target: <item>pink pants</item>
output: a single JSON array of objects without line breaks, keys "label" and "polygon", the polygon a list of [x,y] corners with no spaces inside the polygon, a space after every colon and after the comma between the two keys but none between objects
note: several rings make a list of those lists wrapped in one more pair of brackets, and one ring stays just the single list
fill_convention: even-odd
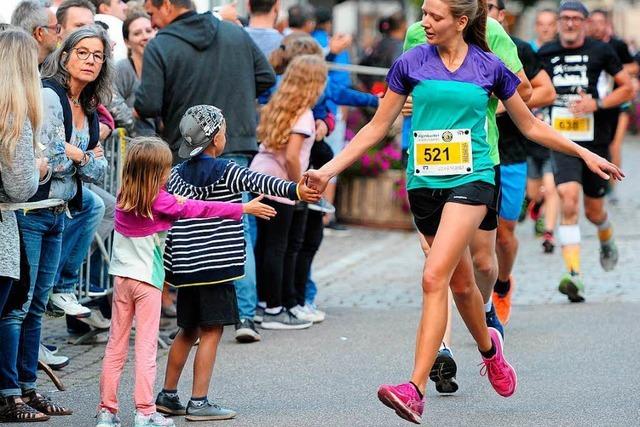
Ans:
[{"label": "pink pants", "polygon": [[135,386],[134,397],[136,410],[147,416],[156,411],[155,402],[153,392],[156,375],[156,365],[157,345],[161,307],[161,291],[152,285],[132,279],[116,276],[113,297],[112,316],[108,342],[105,353],[100,381],[101,407],[116,414],[118,410],[118,401],[117,396],[120,379],[128,355],[130,334],[134,317],[136,322],[135,347]]}]

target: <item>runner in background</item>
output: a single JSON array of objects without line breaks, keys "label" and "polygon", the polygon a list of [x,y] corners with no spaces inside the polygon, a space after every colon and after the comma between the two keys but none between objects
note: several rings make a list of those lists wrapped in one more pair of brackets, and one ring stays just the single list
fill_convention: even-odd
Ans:
[{"label": "runner in background", "polygon": [[[548,254],[553,253],[555,246],[554,231],[556,227],[559,208],[559,198],[553,177],[550,152],[547,148],[531,142],[527,142],[527,187],[526,198],[518,222],[524,221],[528,213],[534,223],[534,232],[536,236],[542,236],[542,244],[544,252]],[[536,37],[528,42],[536,53],[542,45],[557,39],[557,11],[552,9],[542,9],[537,14],[535,24]],[[533,113],[541,119],[545,119],[544,110],[536,109]]]},{"label": "runner in background", "polygon": [[551,9],[543,9],[537,12],[535,23],[535,28],[536,38],[530,40],[529,43],[534,51],[538,51],[541,46],[556,39],[557,35],[557,14],[556,10]]},{"label": "runner in background", "polygon": [[[498,277],[494,286],[493,303],[500,322],[504,325],[509,322],[511,311],[511,301],[515,285],[512,273],[518,250],[518,241],[515,234],[515,228],[525,196],[527,179],[527,164],[526,139],[505,111],[504,106],[499,104],[496,117],[499,133],[500,173],[501,180],[496,252],[498,259]],[[530,45],[521,39],[511,36],[517,48],[519,57],[524,67],[524,71],[532,86],[532,95],[527,105],[531,109],[544,107],[552,104],[555,98],[555,90],[548,74],[543,70],[542,65]],[[504,25],[506,16],[506,2],[502,0],[487,0],[488,15]]]},{"label": "runner in background", "polygon": [[[638,73],[639,68],[637,63],[633,59],[628,46],[622,39],[614,36],[611,19],[608,11],[600,9],[592,10],[589,20],[589,36],[595,39],[603,42],[609,44],[617,54],[625,69],[631,77],[635,77]],[[611,140],[610,151],[612,162],[620,167],[621,164],[621,153],[622,143],[630,122],[629,110],[631,107],[631,103],[625,103],[622,106],[605,110],[603,114],[611,127]],[[610,94],[615,87],[612,76],[603,72],[600,76],[598,83],[599,96],[603,98]],[[610,182],[609,193],[609,201],[614,204],[617,203],[614,184]]]},{"label": "runner in background", "polygon": [[[613,49],[607,44],[586,37],[586,21],[589,15],[586,7],[580,1],[566,1],[559,6],[559,39],[542,47],[538,53],[547,71],[551,76],[558,96],[550,112],[552,127],[566,137],[604,157],[609,158],[610,133],[606,117],[602,110],[617,107],[633,98],[634,93],[630,78]],[[555,179],[560,197],[562,217],[558,232],[567,272],[560,281],[559,291],[567,296],[571,302],[584,302],[584,287],[580,271],[580,251],[581,237],[578,223],[580,194],[584,195],[584,208],[587,219],[597,227],[600,244],[600,263],[605,271],[610,271],[617,265],[618,251],[613,234],[613,228],[605,206],[604,198],[608,185],[608,181],[591,172],[582,161],[557,152],[552,153]],[[598,78],[603,71],[611,75],[618,86],[608,96],[601,98],[597,89]]]}]

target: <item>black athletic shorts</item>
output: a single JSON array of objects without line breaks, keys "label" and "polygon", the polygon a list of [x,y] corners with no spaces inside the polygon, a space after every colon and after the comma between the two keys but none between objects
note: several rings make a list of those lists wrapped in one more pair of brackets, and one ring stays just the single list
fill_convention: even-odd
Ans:
[{"label": "black athletic shorts", "polygon": [[491,231],[497,228],[497,218],[499,194],[498,187],[482,181],[476,181],[449,189],[433,189],[423,188],[411,190],[408,193],[411,211],[417,228],[424,236],[434,236],[437,231],[445,203],[449,202],[472,205],[486,205],[489,209],[479,228],[486,231]]},{"label": "black athletic shorts", "polygon": [[[582,185],[584,195],[593,198],[601,198],[605,196],[608,186],[608,181],[591,171],[586,165],[582,159],[553,151],[552,156],[553,160],[552,164],[556,185],[571,182],[577,182]],[[610,159],[609,149],[609,145],[594,145],[587,148],[593,152],[607,159]]]},{"label": "black athletic shorts", "polygon": [[178,288],[176,308],[177,308],[177,325],[184,329],[194,329],[202,326],[233,325],[239,322],[239,317],[234,282],[226,282],[218,284],[190,286],[183,286]]}]

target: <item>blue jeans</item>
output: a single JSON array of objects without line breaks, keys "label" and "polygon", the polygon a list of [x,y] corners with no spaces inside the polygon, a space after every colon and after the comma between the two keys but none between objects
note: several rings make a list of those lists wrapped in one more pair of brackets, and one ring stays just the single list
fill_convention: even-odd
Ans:
[{"label": "blue jeans", "polygon": [[315,300],[317,293],[317,286],[316,284],[311,277],[311,272],[310,270],[309,274],[305,289],[305,301],[306,303],[311,305],[315,305]]},{"label": "blue jeans", "polygon": [[13,283],[13,279],[9,277],[0,276],[0,316],[4,309],[5,303],[7,302],[11,289]]},{"label": "blue jeans", "polygon": [[[256,269],[253,240],[251,236],[255,235],[255,231],[252,233],[249,215],[244,215],[243,220],[246,258],[245,265],[245,276],[239,280],[233,281],[236,291],[239,315],[240,319],[253,319],[257,303],[256,280]],[[248,167],[250,158],[245,155],[224,155],[223,157],[233,161],[242,167]],[[250,193],[243,193],[243,203],[250,201]],[[256,228],[255,221],[253,221],[253,227]]]},{"label": "blue jeans", "polygon": [[24,213],[16,213],[17,221],[22,233],[22,237],[30,269],[30,286],[27,300],[21,308],[12,310],[0,319],[0,342],[2,346],[0,353],[0,396],[20,396],[23,390],[34,389],[36,385],[38,357],[42,318],[55,277],[60,257],[62,236],[65,225],[65,213],[55,214],[52,210],[42,209]]},{"label": "blue jeans", "polygon": [[67,218],[62,240],[61,254],[53,292],[58,293],[73,293],[80,280],[79,275],[81,267],[86,257],[98,227],[104,215],[105,205],[101,198],[87,188],[83,188],[82,201],[82,209],[71,211],[71,219]]}]

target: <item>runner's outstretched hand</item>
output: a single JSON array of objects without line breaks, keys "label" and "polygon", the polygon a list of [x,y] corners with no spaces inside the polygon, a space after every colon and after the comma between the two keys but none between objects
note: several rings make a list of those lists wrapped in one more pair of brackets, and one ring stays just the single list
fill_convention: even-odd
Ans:
[{"label": "runner's outstretched hand", "polygon": [[604,179],[611,179],[621,181],[625,176],[621,169],[619,167],[585,148],[581,152],[580,156],[589,168],[592,171]]},{"label": "runner's outstretched hand", "polygon": [[303,175],[297,184],[297,193],[301,200],[308,202],[314,203],[321,199],[321,192],[316,189],[309,187],[307,183],[306,175]]},{"label": "runner's outstretched hand", "polygon": [[321,173],[319,170],[311,169],[306,171],[303,175],[306,185],[310,188],[322,193],[325,191],[327,185],[330,178]]},{"label": "runner's outstretched hand", "polygon": [[260,202],[264,197],[264,195],[259,195],[259,196],[247,203],[243,203],[243,213],[246,214],[253,215],[264,220],[268,220],[276,215],[276,210],[271,206],[270,206]]}]

